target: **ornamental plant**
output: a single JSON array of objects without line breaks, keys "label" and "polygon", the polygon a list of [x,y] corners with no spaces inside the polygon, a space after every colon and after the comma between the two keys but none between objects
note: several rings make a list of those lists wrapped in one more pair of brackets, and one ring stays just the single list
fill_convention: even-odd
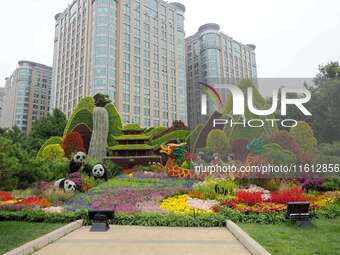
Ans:
[{"label": "ornamental plant", "polygon": [[289,202],[301,202],[306,201],[304,194],[304,191],[300,188],[293,188],[293,189],[282,191],[276,192],[272,192],[270,201],[273,203],[286,204]]},{"label": "ornamental plant", "polygon": [[301,148],[299,144],[297,143],[292,135],[286,131],[279,131],[275,132],[271,135],[270,140],[272,143],[280,145],[283,149],[286,149],[292,152],[298,157],[301,153]]},{"label": "ornamental plant", "polygon": [[64,158],[64,151],[60,144],[52,144],[47,146],[46,146],[42,153],[42,159],[50,161],[62,160],[60,159]]},{"label": "ornamental plant", "polygon": [[236,196],[236,202],[239,203],[244,203],[248,205],[253,205],[264,202],[263,201],[262,198],[262,192],[253,192],[243,191],[239,191]]},{"label": "ornamental plant", "polygon": [[226,135],[222,130],[218,129],[213,129],[213,130],[209,132],[207,139],[207,145],[208,149],[214,153],[217,153],[222,156],[222,159],[228,150],[229,143],[228,139]]},{"label": "ornamental plant", "polygon": [[175,214],[196,214],[209,213],[213,213],[213,211],[212,210],[208,210],[194,209],[188,202],[189,196],[185,194],[184,195],[180,195],[172,197],[165,199],[161,202],[160,207],[161,208]]},{"label": "ornamental plant", "polygon": [[36,196],[33,196],[22,200],[15,204],[18,205],[31,206],[48,207],[50,204],[47,199]]},{"label": "ornamental plant", "polygon": [[312,151],[315,147],[317,143],[317,141],[315,137],[314,136],[313,131],[309,124],[304,121],[300,121],[296,127],[292,127],[289,132],[289,133],[301,147],[304,152],[308,152]]},{"label": "ornamental plant", "polygon": [[8,201],[13,200],[12,194],[10,192],[6,192],[0,191],[0,201]]},{"label": "ornamental plant", "polygon": [[84,143],[81,135],[77,132],[72,132],[66,135],[62,144],[64,151],[66,157],[70,158],[72,154],[80,151],[85,152],[84,145]]},{"label": "ornamental plant", "polygon": [[233,155],[233,156],[235,160],[244,161],[246,158],[248,153],[247,146],[248,142],[249,144],[249,140],[245,139],[236,139],[238,140],[233,140],[231,144],[231,148]]}]

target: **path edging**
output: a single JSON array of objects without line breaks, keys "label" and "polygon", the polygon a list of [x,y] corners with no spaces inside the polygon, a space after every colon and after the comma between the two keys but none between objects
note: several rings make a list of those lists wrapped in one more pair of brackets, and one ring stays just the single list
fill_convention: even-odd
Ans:
[{"label": "path edging", "polygon": [[56,230],[36,239],[25,244],[19,247],[4,254],[5,255],[27,255],[37,251],[38,250],[57,240],[75,230],[79,229],[83,225],[83,221],[82,220],[78,220],[76,221],[71,223]]},{"label": "path edging", "polygon": [[232,221],[231,220],[227,220],[226,222],[226,226],[229,231],[240,241],[242,245],[246,247],[252,255],[271,255],[267,250],[252,238],[236,224]]}]

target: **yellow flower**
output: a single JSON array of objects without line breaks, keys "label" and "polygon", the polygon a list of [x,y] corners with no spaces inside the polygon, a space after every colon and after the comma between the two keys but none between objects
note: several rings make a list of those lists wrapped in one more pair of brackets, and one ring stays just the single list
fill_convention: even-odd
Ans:
[{"label": "yellow flower", "polygon": [[160,207],[172,213],[183,214],[192,214],[209,213],[213,213],[213,211],[211,210],[201,210],[192,208],[187,202],[187,200],[189,196],[185,194],[186,195],[179,195],[165,199],[161,202]]}]

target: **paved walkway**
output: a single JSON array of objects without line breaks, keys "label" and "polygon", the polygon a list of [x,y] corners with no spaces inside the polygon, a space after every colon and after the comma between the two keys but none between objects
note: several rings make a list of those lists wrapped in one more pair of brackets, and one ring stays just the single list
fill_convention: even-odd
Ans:
[{"label": "paved walkway", "polygon": [[189,255],[193,254],[198,255],[218,255],[222,254],[239,255],[248,255],[250,254],[226,228],[187,228],[153,227],[129,226],[111,226],[110,231],[103,233],[97,233],[89,232],[89,227],[83,227],[58,240],[35,253],[35,255],[118,255]]}]

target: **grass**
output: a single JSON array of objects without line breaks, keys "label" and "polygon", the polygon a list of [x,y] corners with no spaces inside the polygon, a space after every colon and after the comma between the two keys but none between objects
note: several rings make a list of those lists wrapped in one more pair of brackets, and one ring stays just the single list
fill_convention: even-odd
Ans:
[{"label": "grass", "polygon": [[268,225],[248,224],[240,224],[240,226],[269,251],[273,255],[331,255],[329,254],[335,255],[340,254],[340,219],[339,217],[335,219],[318,219],[312,220],[312,226],[305,228],[299,228],[291,224]]},{"label": "grass", "polygon": [[7,221],[0,221],[0,254],[4,254],[6,252],[24,244],[35,239],[56,229],[64,225],[62,224],[40,223],[23,222]]}]

